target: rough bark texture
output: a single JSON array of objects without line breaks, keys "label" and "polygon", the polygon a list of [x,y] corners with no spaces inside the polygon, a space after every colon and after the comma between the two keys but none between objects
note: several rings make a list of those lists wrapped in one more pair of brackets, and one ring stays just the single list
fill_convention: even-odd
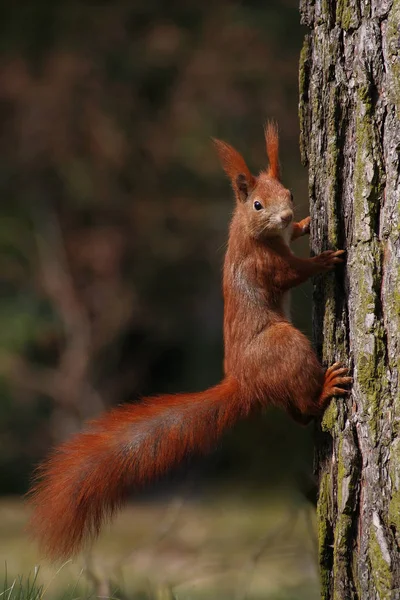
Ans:
[{"label": "rough bark texture", "polygon": [[400,142],[400,0],[301,0],[302,22],[311,29],[305,38],[300,63],[300,108],[302,157],[308,166],[312,224],[312,248],[315,253],[328,248],[346,248],[347,254],[346,267],[315,283],[314,304],[314,323],[316,342],[325,365],[342,359],[353,368],[354,384],[349,400],[335,399],[325,413],[317,442],[317,466],[320,488],[318,509],[319,547],[322,598],[338,600],[358,599],[373,600],[400,599],[400,241],[400,187],[399,164]]}]

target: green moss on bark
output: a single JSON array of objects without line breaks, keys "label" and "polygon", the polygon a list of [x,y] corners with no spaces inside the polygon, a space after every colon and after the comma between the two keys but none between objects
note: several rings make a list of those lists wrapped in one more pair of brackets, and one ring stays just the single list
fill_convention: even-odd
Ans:
[{"label": "green moss on bark", "polygon": [[336,7],[336,21],[343,29],[347,31],[358,27],[360,22],[360,17],[358,3],[352,2],[348,0],[338,0]]},{"label": "green moss on bark", "polygon": [[371,241],[377,226],[377,221],[384,180],[384,174],[377,135],[371,114],[372,108],[370,91],[368,86],[361,86],[358,93],[359,101],[356,108],[356,116],[355,139],[356,153],[354,165],[354,233],[360,241]]},{"label": "green moss on bark", "polygon": [[389,13],[386,32],[386,43],[389,53],[389,63],[391,66],[391,80],[388,89],[391,99],[398,112],[400,109],[400,53],[398,41],[399,34],[398,31],[400,20],[400,0],[393,0],[391,11]]},{"label": "green moss on bark", "polygon": [[332,528],[330,518],[332,507],[332,502],[330,494],[330,478],[328,473],[325,473],[320,481],[319,494],[317,509],[318,535],[318,545],[320,572],[321,590],[321,600],[329,599],[329,593],[331,573],[332,547]]},{"label": "green moss on bark", "polygon": [[390,525],[394,527],[397,540],[398,545],[399,544],[400,538],[400,490],[398,491],[393,491],[391,499],[389,505],[389,510],[388,517]]},{"label": "green moss on bark", "polygon": [[384,339],[384,332],[381,324],[377,324],[374,331],[373,348],[373,353],[362,353],[358,356],[357,367],[357,376],[358,382],[363,392],[368,399],[368,406],[367,408],[371,432],[376,443],[378,434],[379,424],[382,417],[381,410],[382,400],[388,389],[387,369],[385,359],[386,351]]},{"label": "green moss on bark", "polygon": [[327,127],[327,190],[326,204],[328,209],[328,233],[329,241],[333,247],[338,247],[338,223],[337,206],[338,200],[337,195],[339,187],[339,148],[338,131],[340,127],[339,120],[340,117],[339,112],[338,90],[337,85],[331,84],[329,92],[329,97]]},{"label": "green moss on bark", "polygon": [[308,143],[308,128],[307,124],[308,104],[308,99],[310,56],[311,49],[310,36],[306,35],[300,55],[299,66],[299,109],[300,131],[300,147],[302,164],[307,165],[308,159],[307,147]]},{"label": "green moss on bark", "polygon": [[371,565],[371,574],[374,581],[375,587],[379,595],[379,600],[392,600],[392,572],[389,565],[384,558],[375,533],[373,525],[370,530],[369,549],[369,558]]},{"label": "green moss on bark", "polygon": [[338,410],[336,400],[333,399],[328,406],[324,413],[321,423],[321,429],[325,432],[332,434],[335,428],[337,422],[338,416]]},{"label": "green moss on bark", "polygon": [[400,440],[398,437],[391,447],[389,469],[389,474],[391,482],[391,498],[389,504],[388,519],[390,524],[394,530],[394,533],[398,544],[400,547]]}]

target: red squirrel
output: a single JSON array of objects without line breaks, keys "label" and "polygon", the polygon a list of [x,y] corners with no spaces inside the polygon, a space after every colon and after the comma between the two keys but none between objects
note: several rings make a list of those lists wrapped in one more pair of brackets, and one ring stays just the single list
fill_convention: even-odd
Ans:
[{"label": "red squirrel", "polygon": [[236,200],[236,205],[231,223],[223,277],[224,315],[224,377],[222,382],[203,392],[145,398],[138,404],[127,404],[116,408],[90,423],[85,430],[59,446],[39,468],[30,495],[32,513],[29,528],[46,554],[53,558],[62,558],[75,554],[87,540],[97,535],[104,520],[120,506],[130,487],[138,487],[164,473],[190,454],[207,452],[213,448],[223,432],[237,421],[268,405],[283,407],[299,422],[304,423],[321,414],[332,396],[343,395],[352,380],[344,366],[336,363],[326,370],[321,365],[308,339],[292,325],[288,312],[288,291],[316,274],[327,272],[343,261],[343,250],[329,250],[311,258],[298,258],[290,251],[289,242],[309,232],[310,217],[294,223],[292,195],[280,181],[278,130],[275,124],[269,123],[265,129],[266,149],[270,166],[256,177],[251,174],[242,156],[231,145],[219,140],[214,140],[222,165],[231,182]]}]

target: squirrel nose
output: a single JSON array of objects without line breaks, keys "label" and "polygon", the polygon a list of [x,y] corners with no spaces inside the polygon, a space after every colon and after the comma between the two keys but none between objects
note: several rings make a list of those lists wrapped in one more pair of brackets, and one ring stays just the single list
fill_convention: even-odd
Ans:
[{"label": "squirrel nose", "polygon": [[290,209],[283,211],[280,215],[281,222],[287,225],[292,221],[293,217],[293,213]]}]

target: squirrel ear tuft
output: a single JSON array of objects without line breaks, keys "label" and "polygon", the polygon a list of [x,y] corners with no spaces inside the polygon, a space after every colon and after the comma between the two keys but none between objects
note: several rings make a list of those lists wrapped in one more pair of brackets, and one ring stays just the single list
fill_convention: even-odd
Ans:
[{"label": "squirrel ear tuft", "polygon": [[266,148],[269,164],[268,174],[272,177],[276,179],[280,180],[279,148],[279,143],[278,126],[276,122],[272,121],[268,121],[265,130],[265,134]]},{"label": "squirrel ear tuft", "polygon": [[239,201],[245,201],[255,185],[255,179],[248,168],[241,154],[231,146],[225,142],[221,140],[213,138],[213,142],[215,146],[220,159],[221,165],[231,181],[233,189],[238,200]]}]

